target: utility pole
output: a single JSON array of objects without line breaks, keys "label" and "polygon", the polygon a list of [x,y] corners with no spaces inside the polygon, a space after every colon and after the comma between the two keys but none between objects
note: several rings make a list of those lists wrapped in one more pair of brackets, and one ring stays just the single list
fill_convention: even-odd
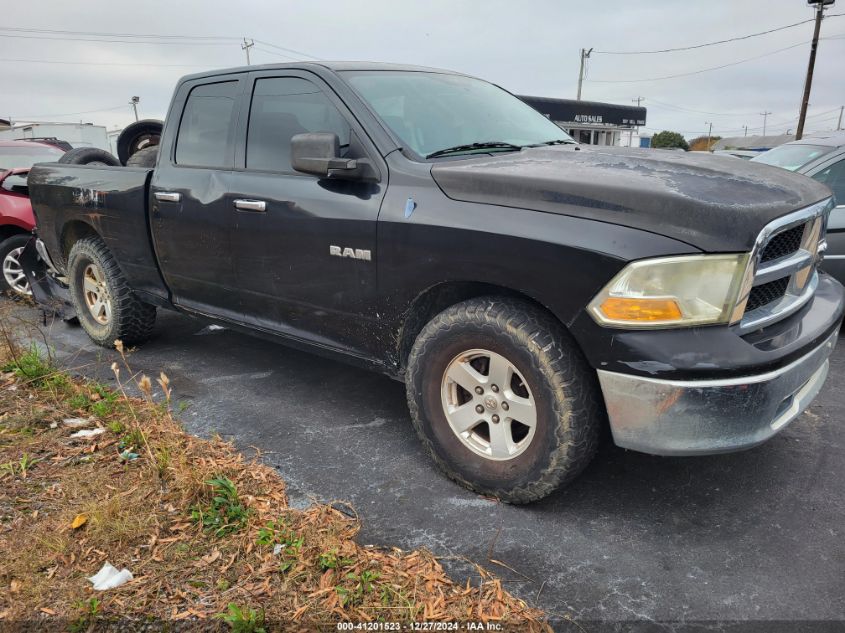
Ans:
[{"label": "utility pole", "polygon": [[710,152],[710,146],[712,133],[712,129],[713,123],[711,122],[704,122],[709,126],[708,131],[707,140],[706,151]]},{"label": "utility pole", "polygon": [[249,49],[254,46],[254,42],[252,39],[248,40],[244,36],[243,43],[240,47],[246,52],[246,57],[247,65],[250,65],[250,54]]},{"label": "utility pole", "polygon": [[137,122],[139,119],[138,113],[137,109],[137,106],[140,100],[140,96],[133,96],[130,100],[130,105],[132,105],[134,113],[135,119]]},{"label": "utility pole", "polygon": [[795,140],[799,140],[802,138],[811,89],[814,67],[818,44],[821,23],[823,18],[823,11],[826,6],[832,6],[836,0],[808,0],[808,4],[812,5],[816,4],[816,16],[808,67],[804,88]]},{"label": "utility pole", "polygon": [[[643,97],[638,97],[634,99],[632,99],[632,102],[636,102],[638,108],[639,107],[640,107],[641,102],[646,98]],[[629,149],[632,145],[632,141],[633,129],[629,131]],[[638,127],[637,130],[638,132]]]},{"label": "utility pole", "polygon": [[763,134],[761,135],[765,136],[766,132],[767,116],[771,114],[773,112],[767,111],[763,111],[765,112],[760,113],[763,117],[764,118],[763,125]]},{"label": "utility pole", "polygon": [[747,136],[748,125],[746,124],[743,126],[744,130],[744,136],[748,137]]},{"label": "utility pole", "polygon": [[580,66],[576,99],[581,101],[582,85],[584,77],[585,71],[586,61],[590,56],[591,51],[592,53],[593,47],[588,50],[583,48],[580,51]]},{"label": "utility pole", "polygon": [[842,129],[843,109],[845,109],[845,106],[840,106],[840,111],[838,119],[837,127],[837,131]]}]

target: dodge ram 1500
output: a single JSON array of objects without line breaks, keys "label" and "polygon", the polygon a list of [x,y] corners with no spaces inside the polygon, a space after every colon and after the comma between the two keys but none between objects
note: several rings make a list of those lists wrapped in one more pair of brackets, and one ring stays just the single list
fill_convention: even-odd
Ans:
[{"label": "dodge ram 1500", "polygon": [[155,168],[39,164],[30,171],[29,189],[38,224],[39,251],[56,273],[67,279],[69,299],[88,335],[100,345],[142,342],[153,333],[156,308],[175,309],[355,362],[404,381],[413,424],[426,450],[449,477],[471,489],[517,504],[539,499],[576,476],[592,458],[605,427],[619,446],[659,455],[692,455],[745,449],[767,440],[800,414],[822,388],[843,315],[843,286],[818,269],[831,202],[829,189],[808,178],[769,166],[699,154],[582,146],[518,98],[486,81],[447,71],[380,64],[314,62],[240,68],[190,75],[177,85],[158,147],[143,150]]}]

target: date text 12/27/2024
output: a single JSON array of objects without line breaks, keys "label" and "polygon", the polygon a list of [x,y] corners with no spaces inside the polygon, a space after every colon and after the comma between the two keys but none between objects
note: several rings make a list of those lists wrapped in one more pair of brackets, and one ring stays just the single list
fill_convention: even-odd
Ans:
[{"label": "date text 12/27/2024", "polygon": [[504,624],[497,622],[470,621],[466,622],[433,621],[431,622],[421,621],[408,623],[398,622],[341,622],[336,625],[336,631],[368,631],[403,632],[407,631],[414,632],[437,632],[468,631],[477,632],[490,631],[503,632],[507,630]]}]

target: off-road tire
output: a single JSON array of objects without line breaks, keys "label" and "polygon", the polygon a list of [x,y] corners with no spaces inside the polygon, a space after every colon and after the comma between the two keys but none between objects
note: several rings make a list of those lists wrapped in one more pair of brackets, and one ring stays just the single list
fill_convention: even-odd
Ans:
[{"label": "off-road tire", "polygon": [[[514,504],[529,503],[545,497],[577,476],[592,459],[599,443],[599,431],[606,421],[596,377],[574,340],[553,316],[526,301],[496,296],[469,300],[449,307],[431,320],[417,337],[409,356],[406,373],[407,399],[413,423],[426,451],[447,476],[466,488]],[[522,453],[507,461],[494,461],[478,455],[462,444],[449,425],[441,399],[441,386],[445,369],[455,356],[475,348],[491,350],[505,357],[524,377],[536,402],[537,426],[528,448]]]},{"label": "off-road tire", "polygon": [[159,146],[151,146],[137,151],[128,158],[125,167],[131,167],[154,168],[157,161]]},{"label": "off-road tire", "polygon": [[70,150],[60,157],[57,162],[63,164],[78,164],[76,165],[99,164],[109,166],[121,166],[117,158],[107,151],[93,147],[78,147]]},{"label": "off-road tire", "polygon": [[[127,344],[136,344],[144,342],[150,338],[155,324],[156,310],[154,306],[141,302],[130,288],[117,262],[100,237],[87,237],[78,241],[72,246],[68,259],[68,276],[70,284],[70,295],[81,325],[92,340],[100,346],[112,348],[116,340],[120,340]],[[84,299],[83,277],[86,267],[91,263],[96,264],[104,274],[105,284],[111,299],[112,315],[108,324],[102,325],[94,319]]]}]

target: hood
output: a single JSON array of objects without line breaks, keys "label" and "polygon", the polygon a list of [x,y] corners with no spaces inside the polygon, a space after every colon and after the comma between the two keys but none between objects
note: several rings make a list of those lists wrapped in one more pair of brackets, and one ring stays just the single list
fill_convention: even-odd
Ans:
[{"label": "hood", "polygon": [[774,219],[829,197],[831,193],[825,186],[809,178],[778,168],[729,157],[665,150],[578,146],[555,146],[547,148],[528,148],[519,152],[436,163],[432,169],[432,176],[447,196],[455,200],[508,206],[586,218],[637,228],[680,240],[707,252],[741,252],[750,250],[763,227]]}]

